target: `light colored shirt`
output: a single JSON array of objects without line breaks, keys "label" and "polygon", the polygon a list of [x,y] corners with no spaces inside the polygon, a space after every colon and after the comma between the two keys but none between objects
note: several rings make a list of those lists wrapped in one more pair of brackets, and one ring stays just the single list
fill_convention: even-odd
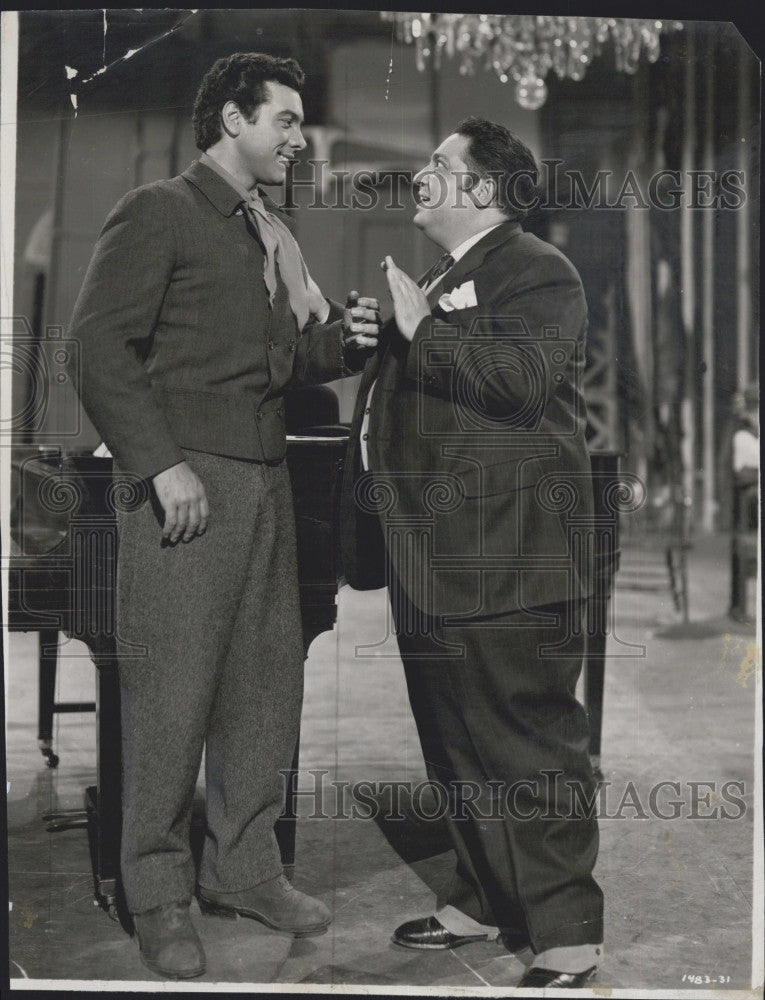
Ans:
[{"label": "light colored shirt", "polygon": [[[376,379],[372,384],[368,393],[360,431],[360,451],[363,470],[368,470],[368,452],[367,447],[369,420],[371,409],[371,401],[376,383]],[[497,227],[498,224],[487,228],[478,233],[473,235],[464,241],[450,252],[455,264],[476,244],[490,232]],[[451,268],[423,288],[426,295],[450,272]]]},{"label": "light colored shirt", "polygon": [[[249,190],[207,152],[203,152],[198,161],[213,170],[242,197],[244,210],[248,212],[257,229],[265,251],[264,262],[264,279],[272,306],[277,288],[277,270],[287,289],[290,306],[301,331],[311,317],[310,294],[312,290],[322,300],[322,294],[309,274],[298,245],[289,229],[281,220],[266,209],[257,187]],[[329,304],[324,300],[321,309],[322,323],[329,312]]]},{"label": "light colored shirt", "polygon": [[248,203],[252,196],[252,192],[246,188],[243,184],[228,171],[214,158],[206,152],[202,152],[199,158],[199,162],[207,166],[215,172],[233,188],[241,197],[244,202]]}]

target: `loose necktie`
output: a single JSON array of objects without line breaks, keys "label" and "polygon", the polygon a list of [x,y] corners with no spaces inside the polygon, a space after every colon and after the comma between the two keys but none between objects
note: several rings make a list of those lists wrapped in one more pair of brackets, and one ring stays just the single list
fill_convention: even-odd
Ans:
[{"label": "loose necktie", "polygon": [[277,289],[276,267],[287,289],[289,302],[301,331],[309,319],[309,299],[307,283],[308,273],[298,245],[288,228],[283,222],[267,210],[258,194],[253,193],[245,205],[255,223],[265,250],[264,279],[272,307]]}]

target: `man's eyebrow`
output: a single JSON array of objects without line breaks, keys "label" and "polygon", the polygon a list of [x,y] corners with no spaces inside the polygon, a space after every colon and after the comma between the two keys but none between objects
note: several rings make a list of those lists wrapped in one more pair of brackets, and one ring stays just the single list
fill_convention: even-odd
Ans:
[{"label": "man's eyebrow", "polygon": [[285,116],[292,120],[296,120],[300,122],[304,120],[302,116],[291,110],[287,109],[283,109],[277,113],[277,117],[281,117]]}]

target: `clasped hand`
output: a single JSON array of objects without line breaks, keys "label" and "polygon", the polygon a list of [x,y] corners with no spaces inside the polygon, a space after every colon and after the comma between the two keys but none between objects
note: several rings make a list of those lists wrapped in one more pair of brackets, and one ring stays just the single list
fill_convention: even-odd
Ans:
[{"label": "clasped hand", "polygon": [[343,319],[343,346],[367,353],[371,353],[377,346],[381,320],[378,299],[370,297],[360,297],[358,291],[352,291],[348,293]]}]

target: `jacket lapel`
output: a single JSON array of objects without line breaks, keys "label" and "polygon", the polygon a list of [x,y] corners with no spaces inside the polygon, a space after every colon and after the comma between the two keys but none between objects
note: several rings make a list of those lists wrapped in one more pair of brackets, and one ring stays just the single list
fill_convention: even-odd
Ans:
[{"label": "jacket lapel", "polygon": [[[498,226],[475,244],[444,276],[426,296],[431,310],[438,308],[438,301],[441,296],[459,286],[466,277],[481,266],[488,252],[520,235],[523,231],[519,223],[510,221]],[[382,337],[377,350],[365,367],[359,389],[359,397],[365,399],[371,385],[379,375],[384,360],[390,353],[390,342],[391,336],[400,336],[395,330],[395,323],[392,317],[385,326],[391,325],[390,336]],[[429,268],[419,280],[423,279],[429,272]]]},{"label": "jacket lapel", "polygon": [[181,175],[184,179],[198,189],[223,216],[231,216],[241,203],[242,197],[214,170],[197,160],[193,162]]},{"label": "jacket lapel", "polygon": [[465,279],[482,265],[487,253],[520,235],[523,231],[519,223],[513,221],[509,221],[498,226],[475,244],[444,276],[443,280],[435,286],[427,296],[431,309],[435,308],[441,295],[448,293],[462,284]]}]

